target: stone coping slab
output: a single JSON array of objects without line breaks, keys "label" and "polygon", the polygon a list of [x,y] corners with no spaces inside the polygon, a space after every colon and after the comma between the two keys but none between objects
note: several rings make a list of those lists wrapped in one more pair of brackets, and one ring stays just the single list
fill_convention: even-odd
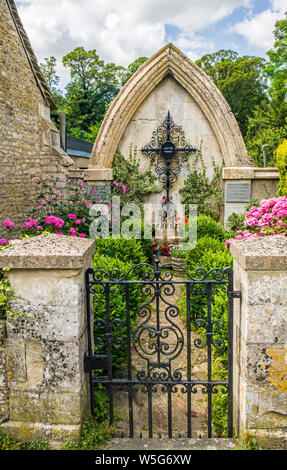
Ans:
[{"label": "stone coping slab", "polygon": [[69,177],[73,179],[78,179],[78,178],[82,179],[86,182],[94,182],[92,181],[101,182],[105,183],[104,182],[113,180],[113,169],[109,168],[88,168],[90,169],[78,170],[79,169],[69,171]]},{"label": "stone coping slab", "polygon": [[120,438],[122,439],[113,438],[109,443],[105,449],[113,451],[126,450],[142,450],[146,451],[153,450],[166,450],[171,451],[179,450],[183,451],[194,450],[231,450],[240,445],[236,439],[218,438],[198,438],[176,439],[169,438],[157,439],[135,438],[131,439],[127,438]]},{"label": "stone coping slab", "polygon": [[274,236],[268,236],[238,240],[231,240],[230,245],[230,251],[238,263],[246,270],[260,270],[283,271],[287,269],[287,237],[280,235],[276,235]]},{"label": "stone coping slab", "polygon": [[95,245],[94,240],[54,234],[47,234],[21,240],[17,240],[13,242],[12,246],[5,248],[0,254],[0,268],[7,267],[11,269],[78,269],[83,267],[91,258],[95,249]]},{"label": "stone coping slab", "polygon": [[265,180],[272,179],[279,179],[279,173],[277,167],[268,167],[264,168],[254,167],[226,167],[222,169],[222,178],[225,180],[231,180],[254,179],[261,179]]}]

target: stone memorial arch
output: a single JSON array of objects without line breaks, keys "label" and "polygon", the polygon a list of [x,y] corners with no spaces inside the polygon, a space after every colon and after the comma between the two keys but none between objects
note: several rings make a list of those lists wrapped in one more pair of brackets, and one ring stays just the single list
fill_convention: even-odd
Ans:
[{"label": "stone memorial arch", "polygon": [[[125,158],[129,157],[131,147],[136,152],[143,170],[149,167],[151,160],[148,152],[140,151],[149,145],[154,134],[163,123],[169,113],[173,125],[182,132],[187,146],[197,149],[201,149],[202,158],[209,178],[213,176],[213,161],[217,166],[228,167],[245,167],[250,165],[246,147],[236,120],[227,102],[210,78],[194,63],[172,44],[168,44],[151,57],[147,62],[140,67],[123,88],[110,107],[105,117],[94,145],[89,164],[90,175],[96,169],[111,168],[113,157],[117,149]],[[178,191],[183,185],[186,177],[195,162],[195,151],[185,155],[184,161],[179,157],[180,168],[176,180],[172,186],[171,191],[174,202],[180,202]],[[163,191],[152,198],[154,202],[160,203],[164,193],[164,184]]]},{"label": "stone memorial arch", "polygon": [[103,122],[93,149],[90,161],[90,166],[99,168],[110,167],[116,149],[124,151],[131,141],[140,148],[148,142],[155,127],[161,123],[169,110],[176,123],[184,128],[188,139],[199,145],[202,138],[206,147],[213,153],[215,158],[224,160],[226,166],[244,166],[249,164],[248,154],[237,122],[228,104],[211,79],[185,55],[172,44],[168,44],[151,57],[128,81],[110,107]]},{"label": "stone memorial arch", "polygon": [[[224,220],[233,212],[242,213],[251,199],[271,197],[275,195],[278,178],[277,168],[257,168],[248,156],[247,150],[237,122],[227,102],[212,80],[184,54],[172,44],[168,44],[157,52],[139,68],[122,89],[110,107],[103,122],[94,145],[89,164],[87,180],[99,181],[112,176],[111,164],[117,149],[125,158],[129,157],[131,146],[136,153],[142,169],[148,168],[151,163],[149,155],[141,150],[150,144],[154,133],[163,123],[169,112],[174,125],[181,128],[187,146],[200,149],[207,176],[211,179],[214,169],[213,162],[218,166],[222,166],[222,176],[224,184]],[[194,164],[196,153],[192,152],[186,156],[184,163],[180,159],[180,171],[171,189],[174,203],[180,202],[179,190],[182,186],[187,175]],[[156,194],[146,202],[160,203],[165,192],[163,187],[162,193]]]}]

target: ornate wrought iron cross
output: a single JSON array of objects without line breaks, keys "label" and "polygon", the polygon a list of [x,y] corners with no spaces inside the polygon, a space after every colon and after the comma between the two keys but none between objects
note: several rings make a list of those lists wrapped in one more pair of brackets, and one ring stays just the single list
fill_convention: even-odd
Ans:
[{"label": "ornate wrought iron cross", "polygon": [[148,155],[153,162],[156,157],[155,170],[160,182],[166,185],[166,197],[165,197],[162,205],[165,210],[165,218],[169,212],[172,205],[172,197],[170,194],[170,189],[177,179],[177,175],[181,172],[182,163],[186,162],[189,154],[198,150],[197,148],[189,146],[186,142],[184,132],[181,126],[175,125],[168,110],[167,116],[161,125],[152,134],[152,139],[150,143],[142,148],[141,152]]}]

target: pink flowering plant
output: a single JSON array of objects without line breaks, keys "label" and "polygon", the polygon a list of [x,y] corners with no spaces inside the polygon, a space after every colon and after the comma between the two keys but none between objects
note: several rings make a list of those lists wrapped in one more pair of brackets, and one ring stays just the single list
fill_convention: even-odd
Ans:
[{"label": "pink flowering plant", "polygon": [[83,238],[89,235],[89,227],[92,220],[89,214],[90,207],[94,204],[101,202],[100,197],[97,193],[97,189],[91,188],[81,179],[68,179],[66,185],[59,186],[55,189],[47,184],[39,182],[40,191],[37,203],[32,212],[32,217],[28,218],[22,226],[25,234],[31,235],[36,232],[41,233],[42,231],[63,235],[69,235]]},{"label": "pink flowering plant", "polygon": [[6,230],[7,235],[3,238],[0,239],[0,247],[4,247],[8,245],[9,243],[9,235],[8,235],[11,230],[15,227],[15,224],[9,219],[5,219],[2,223],[3,226]]},{"label": "pink flowering plant", "polygon": [[[271,235],[280,235],[287,236],[287,197],[281,196],[277,198],[275,197],[261,200],[258,206],[253,206],[245,213],[244,226],[247,228],[244,230],[237,230],[235,238],[237,240],[249,238],[253,238]],[[231,239],[230,239],[225,242],[227,247],[229,247]]]},{"label": "pink flowering plant", "polygon": [[[111,207],[110,199],[113,192],[113,188],[116,188],[117,194],[121,194],[125,195],[127,187],[122,183],[114,181],[112,183],[112,191],[110,191],[110,186],[106,184],[102,186],[100,192],[98,188],[90,187],[81,179],[68,179],[66,185],[59,183],[56,188],[42,182],[38,182],[40,191],[35,206],[31,211],[31,214],[22,222],[21,236],[34,236],[43,233],[54,233],[60,235],[67,235],[82,238],[89,236],[89,231],[90,225],[93,219],[90,215],[90,208],[95,204],[105,202]],[[9,218],[1,222],[7,233],[4,238],[0,239],[0,246],[4,246],[8,245],[10,236],[9,232],[16,225]],[[110,223],[114,222],[111,218]]]}]

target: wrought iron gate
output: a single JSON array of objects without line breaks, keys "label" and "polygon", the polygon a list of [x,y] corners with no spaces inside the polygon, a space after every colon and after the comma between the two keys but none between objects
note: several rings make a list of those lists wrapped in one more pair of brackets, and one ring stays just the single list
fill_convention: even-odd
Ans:
[{"label": "wrought iron gate", "polygon": [[[153,393],[160,391],[167,397],[167,437],[173,437],[173,421],[174,411],[172,403],[173,394],[179,391],[186,397],[186,422],[182,424],[182,435],[192,438],[192,399],[199,389],[207,398],[207,436],[212,438],[212,396],[220,391],[228,395],[228,436],[232,437],[233,429],[232,406],[232,375],[233,297],[239,297],[241,293],[233,291],[233,271],[229,268],[222,269],[216,268],[206,271],[199,267],[194,278],[182,267],[174,263],[167,263],[160,266],[157,258],[155,265],[141,264],[136,265],[123,276],[116,270],[109,272],[89,268],[86,273],[88,349],[84,359],[85,371],[89,374],[91,411],[95,415],[94,390],[101,384],[107,393],[109,401],[109,414],[110,422],[114,422],[114,398],[119,391],[126,391],[128,403],[128,437],[135,437],[134,414],[133,410],[135,393],[141,390],[147,397],[148,434],[150,438],[154,436],[153,409]],[[226,348],[228,363],[228,380],[214,380],[212,370],[213,351],[221,347]],[[207,362],[206,380],[193,379],[191,355],[193,349],[206,350]],[[222,318],[213,318],[213,297],[220,292],[225,297],[228,311],[227,326]],[[176,322],[181,313],[179,306],[170,301],[176,288],[184,289],[184,310],[186,328],[180,328]],[[201,306],[204,298],[204,305],[193,322],[200,330],[200,334],[195,340],[191,338],[191,305],[197,300]],[[121,354],[126,360],[126,370],[119,376],[114,373],[113,364]],[[175,360],[184,352],[185,358],[185,367],[180,370],[174,367]],[[143,366],[140,370],[134,370],[132,359],[133,355],[141,359]],[[94,294],[97,298],[97,305],[102,311],[94,311],[92,301]],[[179,280],[171,269],[182,269],[182,276]],[[124,304],[125,311],[121,318],[117,316],[117,309],[122,309]],[[224,329],[228,332],[225,340],[219,335]]]}]

